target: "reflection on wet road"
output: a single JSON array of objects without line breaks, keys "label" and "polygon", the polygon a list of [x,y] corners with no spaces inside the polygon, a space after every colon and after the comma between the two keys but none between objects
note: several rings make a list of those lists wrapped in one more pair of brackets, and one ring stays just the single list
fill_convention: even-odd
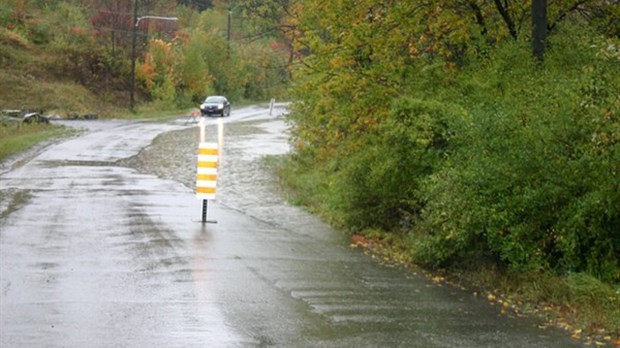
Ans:
[{"label": "reflection on wet road", "polygon": [[[22,166],[0,175],[0,347],[150,347],[580,347],[560,331],[538,329],[536,319],[499,316],[500,309],[457,289],[439,286],[403,269],[384,267],[349,247],[346,238],[302,210],[286,204],[261,160],[262,155],[278,155],[288,151],[286,128],[279,108],[272,117],[265,106],[236,110],[225,120],[223,157],[218,178],[218,196],[209,213],[219,223],[200,225],[201,204],[193,195],[199,129],[194,125],[184,125],[184,120],[163,124],[115,121],[71,123],[91,129],[80,136],[51,146]],[[214,137],[217,119],[209,119],[208,136]]]}]

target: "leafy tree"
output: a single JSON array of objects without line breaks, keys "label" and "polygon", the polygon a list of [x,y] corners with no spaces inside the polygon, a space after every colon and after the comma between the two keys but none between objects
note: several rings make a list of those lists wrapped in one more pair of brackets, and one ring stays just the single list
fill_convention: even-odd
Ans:
[{"label": "leafy tree", "polygon": [[293,64],[294,58],[294,49],[293,44],[300,35],[298,31],[298,20],[303,7],[302,1],[294,0],[252,0],[248,1],[234,0],[230,2],[230,7],[240,18],[246,34],[245,40],[252,42],[261,40],[267,38],[269,39],[274,38],[281,42],[288,52],[287,69]]},{"label": "leafy tree", "polygon": [[[293,17],[298,35],[293,46],[299,62],[295,67],[293,93],[295,101],[291,115],[296,162],[311,176],[320,180],[314,187],[332,198],[322,200],[348,227],[393,230],[405,229],[411,238],[413,254],[420,261],[437,266],[487,258],[520,270],[586,271],[605,280],[619,280],[618,240],[612,232],[617,229],[616,184],[612,178],[617,169],[615,138],[617,95],[616,61],[617,39],[606,42],[596,38],[598,34],[613,31],[613,22],[604,22],[615,9],[604,1],[548,1],[546,25],[536,27],[550,38],[545,64],[534,64],[531,51],[532,3],[500,0],[489,2],[473,0],[413,2],[409,1],[322,1],[304,0]],[[591,102],[603,109],[584,109],[582,104]]]},{"label": "leafy tree", "polygon": [[130,35],[133,24],[132,5],[132,1],[128,0],[111,2],[107,1],[93,1],[91,22],[94,28],[99,31],[99,37],[106,42],[111,43],[113,51],[118,46],[126,48],[130,46]]},{"label": "leafy tree", "polygon": [[178,75],[176,78],[179,83],[178,87],[180,94],[186,94],[189,100],[193,103],[199,103],[206,95],[211,94],[213,87],[213,78],[208,69],[208,64],[205,59],[204,54],[208,49],[209,38],[203,31],[196,30],[188,36],[188,40],[182,47],[183,51],[177,67]]},{"label": "leafy tree", "polygon": [[271,37],[273,33],[279,33],[285,35],[296,28],[290,24],[289,17],[297,17],[296,11],[301,6],[301,2],[297,0],[250,0],[244,1],[238,0],[234,0],[230,3],[232,10],[233,8],[250,27],[250,34],[252,38],[262,37],[266,35]]},{"label": "leafy tree", "polygon": [[[495,69],[507,72],[494,78],[508,80],[500,86],[503,94],[488,100],[497,86],[494,82],[476,85],[479,90],[470,92],[462,98],[474,116],[474,122],[455,133],[456,151],[443,168],[430,178],[424,196],[428,203],[422,217],[416,250],[418,259],[433,265],[447,265],[465,260],[473,261],[485,255],[519,270],[554,270],[560,273],[586,271],[606,281],[618,281],[620,261],[617,256],[620,245],[614,233],[620,212],[615,208],[617,183],[613,178],[618,169],[613,131],[619,124],[608,116],[617,113],[617,97],[609,94],[620,82],[615,76],[617,69],[605,63],[610,58],[596,57],[596,52],[608,44],[603,42],[595,44],[580,36],[582,44],[574,45],[574,32],[570,41],[552,40],[555,48],[549,52],[548,63],[566,58],[570,65],[564,62],[541,68],[527,62],[526,49],[520,49],[517,57],[508,60],[508,55],[515,55],[515,46],[504,47],[501,58],[482,71],[469,71],[467,76],[489,77]],[[593,80],[598,92],[593,105],[583,100],[592,100],[590,93]],[[564,76],[561,84],[552,76]],[[599,47],[594,51],[588,48],[593,44]],[[584,76],[584,63],[588,73]]]},{"label": "leafy tree", "polygon": [[158,39],[149,41],[149,49],[145,56],[144,63],[137,72],[138,80],[142,82],[145,88],[154,99],[167,102],[173,102],[175,95],[174,83],[175,67],[175,55],[173,50],[171,44]]}]

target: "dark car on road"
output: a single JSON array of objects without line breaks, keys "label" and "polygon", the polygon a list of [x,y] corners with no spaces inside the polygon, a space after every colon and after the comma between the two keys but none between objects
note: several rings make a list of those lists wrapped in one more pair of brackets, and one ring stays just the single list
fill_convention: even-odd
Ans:
[{"label": "dark car on road", "polygon": [[231,109],[231,105],[227,98],[223,96],[208,96],[200,106],[201,115],[205,116],[218,115],[222,117],[226,116],[230,116]]}]

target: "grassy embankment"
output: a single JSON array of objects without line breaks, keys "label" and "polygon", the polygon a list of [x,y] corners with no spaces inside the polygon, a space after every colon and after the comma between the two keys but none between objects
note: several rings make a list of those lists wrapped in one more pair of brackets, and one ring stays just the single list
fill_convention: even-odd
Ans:
[{"label": "grassy embankment", "polygon": [[[97,103],[97,96],[82,86],[71,81],[63,81],[48,75],[46,71],[47,64],[53,58],[44,47],[34,45],[20,35],[0,27],[0,59],[2,63],[0,67],[0,109],[25,110],[37,110],[42,111],[47,115],[53,115],[66,116],[69,111],[78,113],[91,112],[93,108],[102,108],[102,103]],[[40,124],[24,124],[16,120],[4,119],[0,124],[0,161],[4,161],[12,156],[19,154],[44,141],[69,134],[71,133],[59,126]],[[108,106],[102,110],[114,109]]]},{"label": "grassy embankment", "polygon": [[459,269],[426,269],[412,262],[407,238],[404,234],[366,233],[362,236],[339,223],[340,218],[331,210],[325,208],[325,202],[330,200],[325,191],[315,189],[323,185],[320,176],[310,172],[300,172],[300,168],[286,157],[269,157],[266,162],[277,172],[286,193],[293,204],[300,205],[317,214],[336,227],[352,235],[351,248],[361,247],[372,258],[390,267],[405,267],[425,276],[431,281],[446,284],[470,291],[475,296],[482,296],[488,299],[490,303],[497,307],[500,315],[519,317],[529,315],[537,315],[545,319],[540,328],[557,327],[565,330],[573,339],[582,340],[588,345],[620,347],[620,326],[619,290],[592,277],[584,274],[561,276],[543,272],[517,273],[487,265],[480,265],[476,268],[466,267]]},{"label": "grassy embankment", "polygon": [[[0,69],[0,110],[33,110],[42,111],[44,115],[65,118],[72,112],[78,115],[95,114],[100,118],[167,118],[180,112],[176,110],[161,111],[161,106],[142,106],[132,113],[127,108],[129,97],[128,92],[119,91],[112,93],[99,94],[72,80],[53,75],[47,68],[56,58],[45,45],[35,45],[16,33],[0,27]],[[74,134],[60,126],[40,124],[24,124],[16,120],[4,119],[0,124],[0,163],[41,143],[55,138]]]}]

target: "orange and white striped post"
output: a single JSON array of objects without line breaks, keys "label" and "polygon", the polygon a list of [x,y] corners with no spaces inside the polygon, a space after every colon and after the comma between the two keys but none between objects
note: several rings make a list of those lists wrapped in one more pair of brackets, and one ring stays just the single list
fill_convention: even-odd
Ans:
[{"label": "orange and white striped post", "polygon": [[215,200],[217,175],[218,159],[218,143],[211,143],[203,142],[199,144],[198,155],[197,170],[196,193],[197,198],[205,200]]},{"label": "orange and white striped post", "polygon": [[217,174],[219,159],[219,150],[218,143],[205,142],[205,129],[206,125],[201,118],[200,127],[201,127],[200,132],[201,139],[199,144],[197,164],[196,187],[196,197],[202,200],[202,223],[214,223],[217,221],[208,221],[207,218],[208,200],[215,200],[216,190]]}]

